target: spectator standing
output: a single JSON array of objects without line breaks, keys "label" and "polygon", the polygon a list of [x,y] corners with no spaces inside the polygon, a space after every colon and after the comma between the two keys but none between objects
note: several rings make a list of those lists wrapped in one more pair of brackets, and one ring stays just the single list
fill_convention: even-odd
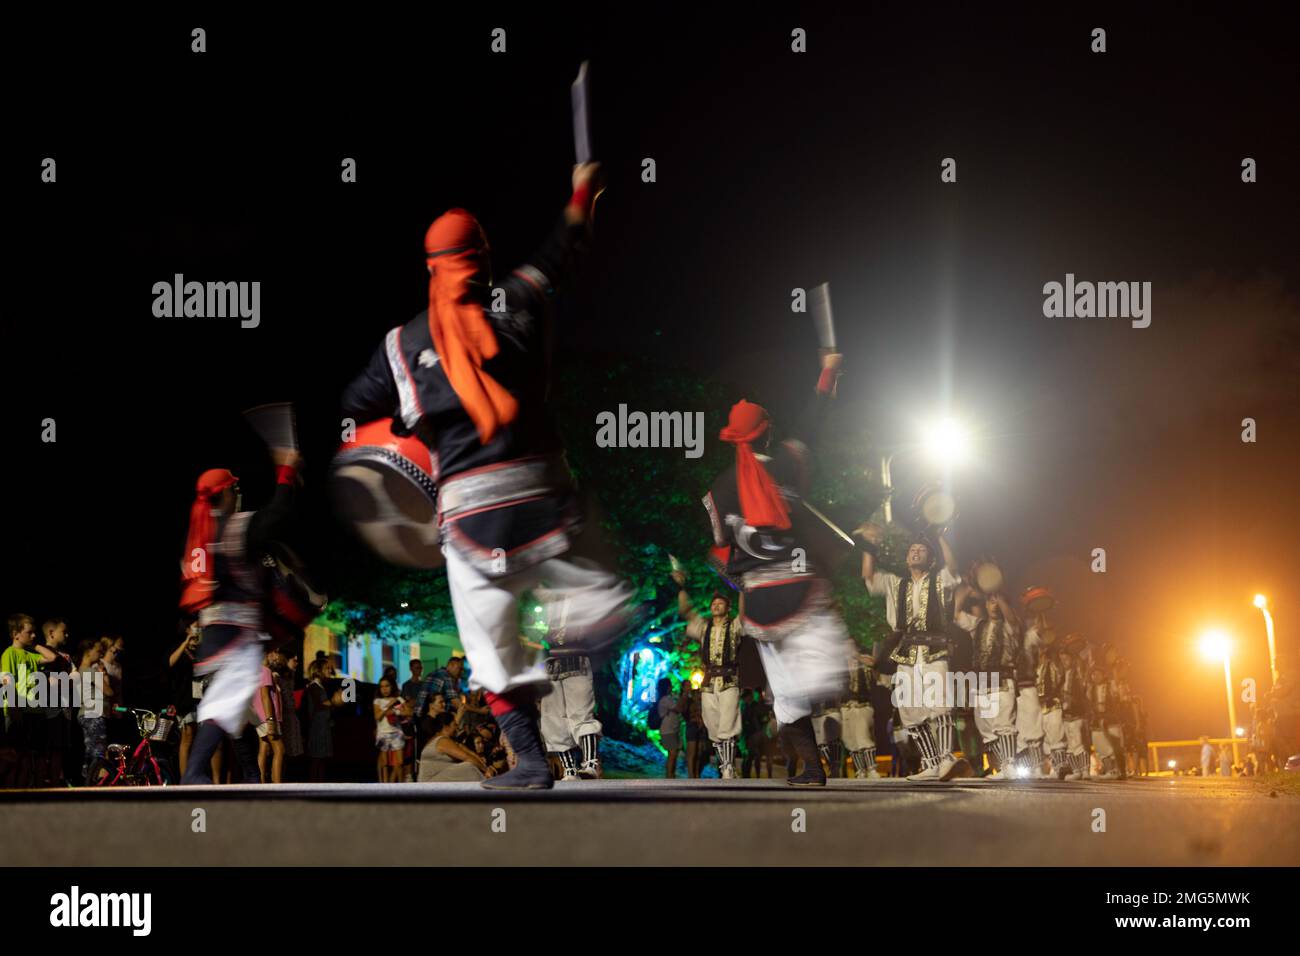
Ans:
[{"label": "spectator standing", "polygon": [[424,679],[417,699],[415,712],[421,714],[428,712],[428,702],[431,696],[441,696],[445,699],[448,712],[454,712],[457,708],[463,693],[460,682],[464,669],[464,658],[454,655],[448,662],[446,666],[435,671]]},{"label": "spectator standing", "polygon": [[768,738],[766,732],[770,708],[764,703],[760,690],[747,690],[742,697],[742,715],[741,722],[746,751],[742,765],[742,776],[746,778],[753,776],[757,778],[762,776],[762,764],[765,757],[768,763],[768,778],[772,776],[772,764],[771,755],[768,751]]},{"label": "spectator standing", "polygon": [[684,717],[684,723],[688,776],[693,779],[700,777],[704,762],[708,759],[709,753],[707,730],[703,718],[701,693],[692,683],[683,687],[681,694],[681,706]]},{"label": "spectator standing", "polygon": [[280,699],[281,731],[285,758],[296,758],[304,755],[305,747],[302,732],[294,701],[294,684],[296,680],[299,658],[295,653],[287,657],[281,652],[278,663],[277,680]]},{"label": "spectator standing", "polygon": [[667,751],[665,774],[665,778],[675,778],[678,760],[681,750],[681,731],[682,719],[680,709],[679,698],[673,694],[671,678],[660,678],[657,686],[658,698],[655,704],[661,743]]},{"label": "spectator standing", "polygon": [[259,686],[253,702],[258,722],[256,729],[259,742],[257,761],[260,783],[281,783],[283,773],[284,746],[281,731],[281,697],[275,667],[279,667],[280,655],[279,650],[271,650],[264,657]]},{"label": "spectator standing", "polygon": [[66,776],[66,756],[72,745],[72,726],[74,716],[70,700],[61,706],[57,694],[70,693],[78,671],[68,651],[68,631],[66,622],[58,617],[45,621],[42,627],[46,647],[57,655],[56,659],[44,665],[43,669],[50,677],[48,707],[46,711],[45,734],[48,761],[44,766],[40,781],[47,786],[70,786]]},{"label": "spectator standing", "polygon": [[176,710],[180,733],[178,760],[180,775],[184,775],[195,733],[198,701],[202,692],[202,681],[196,680],[193,670],[202,630],[196,621],[189,624],[179,645],[174,649],[169,658],[169,674],[172,693],[171,700]]},{"label": "spectator standing", "polygon": [[378,686],[378,694],[373,703],[373,711],[376,725],[375,740],[378,752],[377,763],[377,775],[379,783],[394,783],[401,782],[402,756],[405,745],[405,738],[401,726],[402,711],[405,703],[397,691],[395,680],[389,677],[382,677]]},{"label": "spectator standing", "polygon": [[82,730],[84,744],[83,781],[88,786],[97,783],[105,758],[107,742],[107,721],[105,713],[113,704],[112,689],[102,666],[102,659],[107,646],[103,639],[84,641],[79,648],[79,670],[84,674],[98,675],[98,681],[102,686],[103,698],[84,693],[79,714],[79,723]]},{"label": "spectator standing", "polygon": [[420,745],[419,725],[421,716],[416,708],[423,676],[423,663],[418,659],[412,659],[409,664],[411,676],[401,687],[400,693],[406,704],[402,726],[406,741],[403,753],[402,779],[406,782],[413,782],[415,778],[415,764]]},{"label": "spectator standing", "polygon": [[343,704],[341,690],[329,691],[325,683],[332,668],[327,660],[319,655],[309,667],[308,675],[309,681],[306,691],[308,723],[308,736],[307,747],[310,760],[309,781],[322,783],[326,778],[326,763],[332,756],[332,709]]},{"label": "spectator standing", "polygon": [[33,618],[25,614],[15,614],[8,619],[10,644],[0,657],[0,679],[11,683],[10,691],[4,694],[4,723],[7,737],[18,752],[18,786],[28,787],[34,783],[35,755],[36,745],[44,736],[45,714],[28,705],[32,698],[40,666],[55,661],[57,655],[46,647],[36,644],[36,632]]}]

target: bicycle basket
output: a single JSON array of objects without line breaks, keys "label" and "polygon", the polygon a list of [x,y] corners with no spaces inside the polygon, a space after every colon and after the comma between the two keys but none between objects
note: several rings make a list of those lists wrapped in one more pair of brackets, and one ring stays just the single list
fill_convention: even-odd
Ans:
[{"label": "bicycle basket", "polygon": [[159,742],[166,742],[170,737],[175,727],[175,721],[167,717],[160,716],[153,718],[145,718],[143,722],[148,740]]}]

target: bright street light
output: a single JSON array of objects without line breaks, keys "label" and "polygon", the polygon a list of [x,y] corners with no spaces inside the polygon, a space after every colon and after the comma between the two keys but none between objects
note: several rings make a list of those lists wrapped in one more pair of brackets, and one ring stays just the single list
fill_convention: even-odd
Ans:
[{"label": "bright street light", "polygon": [[947,418],[931,426],[924,438],[926,451],[933,460],[947,465],[958,464],[964,461],[969,450],[969,437],[967,431],[953,419]]},{"label": "bright street light", "polygon": [[1199,646],[1202,654],[1207,660],[1215,661],[1226,660],[1230,650],[1230,641],[1224,632],[1217,630],[1212,630],[1204,633],[1201,638]]},{"label": "bright street light", "polygon": [[1230,658],[1232,641],[1225,632],[1216,629],[1203,632],[1200,641],[1200,649],[1203,656],[1210,660],[1221,660],[1224,670],[1229,726],[1233,749],[1233,762],[1236,763],[1238,759],[1237,727]]},{"label": "bright street light", "polygon": [[892,524],[892,463],[900,456],[904,457],[922,449],[932,461],[947,466],[959,465],[967,458],[970,446],[969,435],[965,428],[951,418],[945,418],[935,423],[923,432],[920,444],[898,449],[886,455],[882,454],[880,475],[884,496],[882,507],[885,523]]}]

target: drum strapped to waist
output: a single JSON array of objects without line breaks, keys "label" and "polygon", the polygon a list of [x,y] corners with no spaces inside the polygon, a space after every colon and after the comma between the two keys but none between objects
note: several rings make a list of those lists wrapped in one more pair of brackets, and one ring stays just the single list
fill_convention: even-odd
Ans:
[{"label": "drum strapped to waist", "polygon": [[263,558],[263,565],[269,571],[266,586],[265,615],[266,629],[275,644],[282,644],[302,637],[306,628],[323,610],[328,599],[326,595],[314,586],[300,558],[286,545],[274,543]]},{"label": "drum strapped to waist", "polygon": [[439,522],[452,521],[470,512],[502,507],[525,500],[553,495],[568,490],[571,479],[562,460],[553,456],[537,456],[492,465],[462,473],[444,481],[439,489],[437,502]]},{"label": "drum strapped to waist", "polygon": [[393,419],[382,419],[359,426],[353,440],[342,445],[331,464],[330,479],[331,491],[339,515],[374,553],[390,563],[408,567],[435,568],[443,563],[436,517],[438,469],[436,457],[421,440],[413,436],[399,436],[392,432]]}]

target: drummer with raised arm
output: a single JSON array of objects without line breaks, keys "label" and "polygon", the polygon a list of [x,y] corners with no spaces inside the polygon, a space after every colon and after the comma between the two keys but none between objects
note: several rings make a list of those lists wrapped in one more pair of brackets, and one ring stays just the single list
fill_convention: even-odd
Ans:
[{"label": "drummer with raised arm", "polygon": [[[937,550],[929,536],[916,536],[906,551],[907,574],[903,577],[879,569],[875,561],[885,533],[879,526],[867,523],[857,529],[863,543],[862,577],[870,595],[885,597],[886,616],[897,642],[890,659],[897,664],[894,696],[903,724],[922,754],[922,770],[910,776],[910,780],[945,780],[974,774],[967,759],[957,757],[954,747],[954,700],[947,698],[949,642],[947,632],[959,580],[955,556],[941,529],[936,534],[943,557],[943,565],[936,570]],[[924,692],[927,684],[945,689],[939,700]]]},{"label": "drummer with raised arm", "polygon": [[549,789],[553,781],[537,728],[537,694],[549,688],[547,673],[519,643],[518,599],[527,590],[545,611],[545,641],[552,656],[598,650],[618,637],[629,624],[631,590],[610,573],[588,562],[567,557],[580,522],[570,479],[547,407],[549,321],[555,295],[585,242],[596,188],[597,164],[574,166],[571,198],[542,247],[498,285],[493,285],[486,237],[477,220],[463,209],[450,209],[431,223],[424,241],[429,278],[429,308],[404,325],[391,329],[360,376],[346,390],[341,404],[344,415],[362,423],[391,417],[393,434],[416,436],[435,452],[438,472],[437,517],[459,637],[470,664],[470,688],[484,688],[491,710],[519,760],[513,771],[483,782],[491,789]]}]

